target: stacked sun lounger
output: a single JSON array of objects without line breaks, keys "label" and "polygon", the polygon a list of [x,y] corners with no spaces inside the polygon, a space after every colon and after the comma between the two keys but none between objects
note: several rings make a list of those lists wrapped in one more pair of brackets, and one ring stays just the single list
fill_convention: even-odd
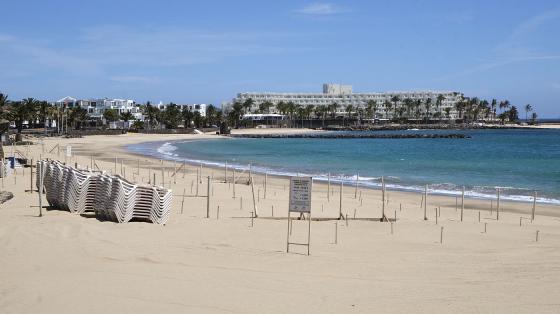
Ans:
[{"label": "stacked sun lounger", "polygon": [[108,220],[122,223],[137,220],[150,221],[157,224],[165,224],[169,218],[172,199],[172,194],[171,190],[160,187],[145,185],[138,185],[131,183],[119,176],[114,176],[76,169],[72,167],[64,165],[57,161],[46,160],[37,162],[37,169],[42,169],[42,172],[37,171],[37,187],[39,188],[40,177],[43,176],[43,186],[48,203],[52,206],[80,214],[90,211],[95,213],[96,217],[101,220]]}]

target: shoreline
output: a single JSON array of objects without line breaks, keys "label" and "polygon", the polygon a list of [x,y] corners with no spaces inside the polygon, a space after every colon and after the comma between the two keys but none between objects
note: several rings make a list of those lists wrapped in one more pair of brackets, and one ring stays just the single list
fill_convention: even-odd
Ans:
[{"label": "shoreline", "polygon": [[[215,161],[200,159],[193,159],[177,157],[160,152],[156,150],[153,154],[130,150],[127,146],[152,144],[158,149],[167,144],[172,144],[184,141],[184,139],[171,140],[150,141],[131,144],[121,145],[122,152],[132,154],[142,158],[148,157],[157,161],[162,159],[174,162],[180,162],[183,160],[192,167],[197,168],[201,164],[208,168],[211,168],[217,171],[223,171],[225,164],[224,162]],[[296,176],[300,174],[313,177],[314,181],[318,184],[328,185],[328,179],[326,175],[319,175],[302,172],[298,173],[294,172],[283,172],[269,168],[265,166],[260,167],[252,167],[253,174],[272,176],[287,180],[292,176]],[[409,193],[419,196],[424,193],[423,187],[410,185],[386,184],[387,190],[396,192]],[[510,202],[524,204],[533,204],[532,196],[519,195],[515,194],[512,195],[502,194],[501,202]],[[430,188],[430,185],[439,185],[443,183],[433,183],[428,185],[429,194],[446,197],[461,197],[461,190],[443,190]],[[465,199],[484,201],[492,201],[496,202],[496,196],[470,190],[465,192]],[[342,176],[339,175],[331,177],[331,182],[338,184],[342,181],[347,188],[354,188],[355,184],[355,176],[350,175]],[[359,188],[370,189],[376,191],[380,191],[380,183],[376,182],[366,181],[358,182]],[[233,138],[242,138],[246,135],[242,133],[235,137],[210,135],[210,138],[205,138],[187,139],[192,141],[209,140],[225,140]],[[544,205],[556,206],[560,205],[559,200],[547,198],[537,197],[537,204]],[[231,163],[228,162],[228,169],[235,167],[236,170],[249,171],[249,164]],[[250,138],[256,138],[252,136]]]}]

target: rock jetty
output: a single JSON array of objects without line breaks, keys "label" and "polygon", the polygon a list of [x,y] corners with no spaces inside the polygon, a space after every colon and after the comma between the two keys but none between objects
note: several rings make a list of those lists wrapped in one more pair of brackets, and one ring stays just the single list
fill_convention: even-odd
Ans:
[{"label": "rock jetty", "polygon": [[470,138],[470,136],[462,134],[384,134],[345,133],[333,132],[326,132],[324,133],[311,133],[289,134],[231,134],[226,136],[237,138],[300,138],[333,139],[459,139]]}]

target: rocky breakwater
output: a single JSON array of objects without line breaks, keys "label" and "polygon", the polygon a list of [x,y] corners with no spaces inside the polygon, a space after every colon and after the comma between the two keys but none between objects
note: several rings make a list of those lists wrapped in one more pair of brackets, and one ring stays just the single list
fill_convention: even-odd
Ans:
[{"label": "rocky breakwater", "polygon": [[417,134],[378,134],[348,133],[326,132],[324,133],[312,133],[290,134],[232,134],[226,136],[237,138],[299,138],[322,139],[459,139],[470,138],[470,136],[462,134]]}]

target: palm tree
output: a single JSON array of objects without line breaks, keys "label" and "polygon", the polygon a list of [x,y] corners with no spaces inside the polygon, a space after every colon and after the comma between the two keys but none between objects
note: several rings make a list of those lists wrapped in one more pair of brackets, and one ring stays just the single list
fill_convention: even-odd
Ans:
[{"label": "palm tree", "polygon": [[[184,128],[186,128],[190,127],[194,117],[194,113],[191,110],[189,106],[184,106],[181,112],[181,117],[183,121]],[[237,102],[235,102],[232,107],[233,110],[230,113],[232,119],[230,120],[231,124],[236,126],[237,127],[239,119],[241,112],[241,106],[242,105]]]},{"label": "palm tree", "polygon": [[535,124],[538,116],[536,112],[532,112],[531,117],[532,124]]},{"label": "palm tree", "polygon": [[347,119],[350,121],[352,117],[354,108],[353,105],[347,105],[346,107]]},{"label": "palm tree", "polygon": [[412,110],[414,105],[414,101],[410,98],[405,98],[404,101],[403,100],[406,109],[406,113],[407,119],[410,119]]},{"label": "palm tree", "polygon": [[425,114],[426,124],[429,120],[430,114],[430,111],[432,100],[431,98],[427,98],[424,104],[425,108]]},{"label": "palm tree", "polygon": [[504,100],[499,103],[499,107],[502,111],[502,113],[506,110],[511,106],[510,102],[508,100]]},{"label": "palm tree", "polygon": [[246,114],[251,112],[251,109],[254,103],[253,99],[252,98],[248,98],[248,99],[244,101],[242,105],[244,110],[245,115]]},{"label": "palm tree", "polygon": [[397,95],[395,95],[391,97],[391,102],[393,102],[393,107],[395,111],[396,114],[398,108],[398,104],[400,100],[400,97]]},{"label": "palm tree", "polygon": [[[439,118],[441,119],[442,114],[441,109],[441,107],[445,98],[446,97],[439,93],[436,99],[436,109],[439,114],[438,115]],[[440,120],[439,122],[441,122]]]},{"label": "palm tree", "polygon": [[378,104],[377,103],[375,100],[370,100],[367,102],[366,111],[366,115],[373,121],[375,118],[375,116],[377,109]]},{"label": "palm tree", "polygon": [[330,105],[329,104],[329,109],[331,113],[331,117],[334,118],[335,118],[336,113],[339,106],[336,102],[335,102]]},{"label": "palm tree", "polygon": [[[9,115],[8,112],[9,103],[8,96],[7,94],[0,93],[0,138],[3,134],[9,130],[9,123],[10,125],[9,119],[7,119]],[[3,148],[2,141],[0,140],[0,159],[4,161],[4,153]]]},{"label": "palm tree", "polygon": [[87,120],[88,117],[87,110],[77,106],[77,107],[69,109],[68,110],[68,118],[71,125],[74,129],[81,129],[82,125],[83,122]]},{"label": "palm tree", "polygon": [[496,99],[492,99],[491,103],[490,108],[492,112],[492,117],[493,115],[492,119],[494,120],[496,119],[496,115],[497,101]]},{"label": "palm tree", "polygon": [[450,116],[451,108],[449,107],[445,107],[447,108],[444,108],[445,115],[448,121],[447,123],[449,124],[449,122],[451,115]]},{"label": "palm tree", "polygon": [[389,119],[389,112],[391,111],[392,107],[392,105],[390,101],[389,100],[385,100],[384,103],[385,118],[388,119]]},{"label": "palm tree", "polygon": [[260,113],[270,113],[270,108],[274,106],[273,105],[270,101],[266,101],[259,104],[259,109],[258,109]]},{"label": "palm tree", "polygon": [[526,104],[528,105],[525,105],[524,109],[526,114],[526,119],[525,119],[527,123],[528,113],[530,112],[533,110],[532,106],[530,104]]}]

